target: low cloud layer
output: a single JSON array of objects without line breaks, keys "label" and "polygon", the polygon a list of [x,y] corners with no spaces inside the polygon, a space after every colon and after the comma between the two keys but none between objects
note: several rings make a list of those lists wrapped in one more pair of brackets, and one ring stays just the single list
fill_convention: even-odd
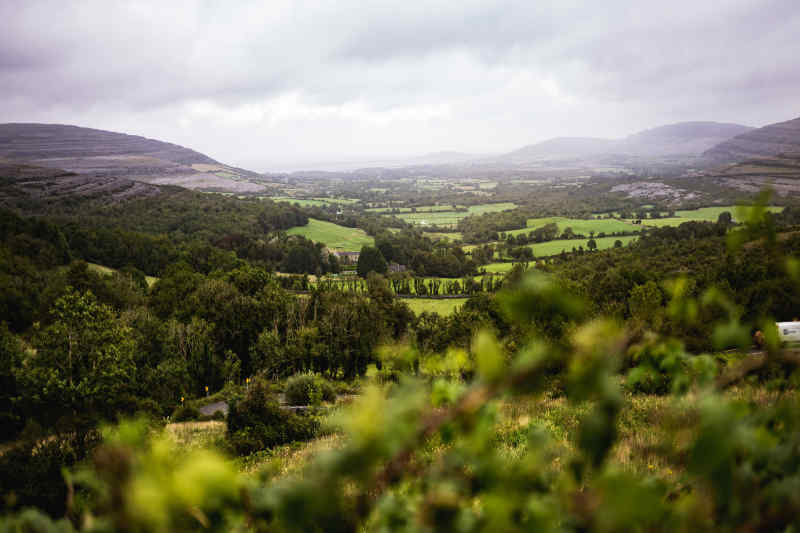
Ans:
[{"label": "low cloud layer", "polygon": [[60,2],[0,0],[0,121],[69,123],[148,136],[192,147],[222,161],[262,171],[363,158],[380,158],[449,150],[483,153],[504,151],[554,136],[570,135],[619,137],[644,128],[686,120],[713,120],[758,126],[800,116],[800,8],[795,0],[744,0],[647,2],[627,1],[583,1],[535,2],[521,1],[365,2],[361,1],[297,2]]}]

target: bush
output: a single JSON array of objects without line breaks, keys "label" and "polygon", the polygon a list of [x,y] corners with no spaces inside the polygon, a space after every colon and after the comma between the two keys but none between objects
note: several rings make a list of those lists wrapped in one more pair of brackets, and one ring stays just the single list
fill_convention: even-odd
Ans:
[{"label": "bush", "polygon": [[100,434],[96,431],[91,431],[52,436],[46,439],[33,440],[20,443],[0,455],[0,494],[4,495],[0,503],[0,509],[6,510],[30,507],[36,507],[53,516],[63,516],[65,512],[68,492],[63,473],[65,468],[72,468],[78,463],[86,459],[100,442]]},{"label": "bush", "polygon": [[288,404],[293,405],[317,405],[323,401],[334,401],[336,397],[335,391],[332,385],[326,380],[320,376],[311,373],[295,374],[287,380],[285,391],[285,397]]},{"label": "bush", "polygon": [[395,383],[399,383],[401,375],[401,372],[395,369],[383,368],[376,373],[376,378],[379,384]]},{"label": "bush", "polygon": [[232,401],[228,415],[227,436],[229,442],[236,453],[243,455],[289,442],[314,438],[319,428],[319,424],[314,418],[295,414],[287,410],[281,408],[276,398],[270,391],[267,384],[259,380],[252,384],[244,399]]},{"label": "bush", "polygon": [[174,422],[183,422],[193,420],[200,418],[201,414],[197,408],[186,405],[183,405],[175,409],[170,419]]}]

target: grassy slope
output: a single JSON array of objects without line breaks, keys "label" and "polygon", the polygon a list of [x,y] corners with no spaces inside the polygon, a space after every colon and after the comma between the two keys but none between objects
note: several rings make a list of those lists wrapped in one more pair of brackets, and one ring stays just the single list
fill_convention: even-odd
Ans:
[{"label": "grassy slope", "polygon": [[[109,275],[113,274],[116,270],[112,268],[105,266],[93,263],[87,263],[88,268],[102,274]],[[146,284],[147,282],[148,287],[152,286],[159,278],[152,276],[145,276]]]},{"label": "grassy slope", "polygon": [[321,242],[332,249],[347,251],[360,251],[363,245],[374,245],[374,239],[366,234],[363,230],[356,228],[349,228],[325,221],[314,219],[309,219],[308,225],[291,228],[286,232],[290,235],[301,235],[316,242]]}]

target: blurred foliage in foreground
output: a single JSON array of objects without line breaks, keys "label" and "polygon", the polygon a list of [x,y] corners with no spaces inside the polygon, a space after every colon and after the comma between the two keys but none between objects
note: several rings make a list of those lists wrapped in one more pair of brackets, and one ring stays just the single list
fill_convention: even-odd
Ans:
[{"label": "blurred foliage in foreground", "polygon": [[[421,356],[411,348],[397,347],[384,351],[385,367],[396,370],[397,382],[367,389],[355,404],[332,423],[347,436],[344,447],[318,456],[300,477],[279,477],[277,467],[255,476],[240,475],[230,461],[208,450],[180,450],[141,421],[129,422],[104,432],[104,441],[87,467],[68,474],[68,515],[56,522],[31,509],[2,519],[0,531],[184,531],[562,531],[795,531],[800,525],[800,408],[795,391],[800,353],[780,347],[771,316],[746,322],[720,289],[711,289],[698,298],[689,297],[688,278],[677,279],[669,286],[668,319],[690,324],[712,306],[720,318],[712,337],[718,350],[743,345],[756,327],[764,333],[765,352],[722,367],[709,356],[690,356],[679,342],[587,313],[587,304],[542,274],[534,274],[500,297],[509,318],[522,327],[547,321],[547,330],[533,335],[512,354],[488,331],[473,339],[471,355],[456,351],[441,357]],[[618,439],[617,423],[626,401],[625,388],[691,398],[693,409],[662,413],[663,437],[652,449],[675,475],[635,473],[614,461],[611,451]],[[536,421],[520,428],[520,454],[504,453],[497,444],[500,402],[550,393],[555,385],[569,401],[586,407],[570,446],[557,445]],[[771,251],[777,239],[765,211],[757,207],[739,216],[747,222],[729,240],[733,251],[758,238]],[[739,402],[724,394],[725,388],[751,375],[783,391],[775,402],[758,406]],[[774,258],[797,285],[800,271],[796,258]],[[641,300],[647,302],[647,289],[642,289]]]}]

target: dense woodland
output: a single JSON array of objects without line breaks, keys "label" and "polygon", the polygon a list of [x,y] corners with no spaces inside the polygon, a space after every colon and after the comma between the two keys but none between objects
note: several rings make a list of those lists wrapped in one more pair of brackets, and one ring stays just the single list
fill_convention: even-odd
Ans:
[{"label": "dense woodland", "polygon": [[[0,210],[0,384],[0,416],[5,447],[0,457],[0,488],[6,513],[34,506],[54,519],[65,516],[73,526],[92,529],[80,520],[81,513],[105,514],[105,498],[89,480],[77,491],[64,481],[62,470],[95,465],[85,475],[119,491],[127,482],[112,473],[126,460],[102,454],[156,454],[143,443],[160,421],[198,418],[194,404],[208,395],[231,403],[221,453],[248,456],[287,442],[314,439],[325,430],[319,415],[288,411],[278,403],[278,391],[307,403],[335,401],[337,389],[367,398],[342,427],[353,439],[329,465],[316,468],[305,483],[252,487],[253,506],[248,508],[235,494],[199,503],[211,525],[224,529],[239,519],[256,528],[301,530],[334,514],[342,531],[394,521],[421,520],[433,529],[465,530],[470,498],[505,498],[508,502],[475,518],[484,530],[501,517],[523,530],[543,520],[578,530],[581,522],[601,520],[594,510],[554,505],[532,509],[524,494],[531,489],[553,503],[576,489],[602,491],[605,483],[626,483],[631,499],[654,502],[677,523],[697,525],[671,505],[670,488],[647,488],[647,481],[617,477],[604,467],[622,408],[617,391],[621,375],[628,394],[662,394],[687,390],[734,367],[736,361],[703,356],[729,347],[749,351],[756,329],[768,330],[766,317],[790,320],[800,308],[796,257],[800,248],[800,211],[791,207],[776,216],[754,206],[737,226],[729,217],[646,231],[629,247],[570,253],[516,268],[487,286],[469,277],[494,256],[494,246],[478,247],[467,255],[458,244],[432,239],[410,226],[394,232],[354,213],[351,222],[373,233],[376,246],[362,248],[357,291],[345,282],[309,283],[307,275],[341,271],[337,260],[320,244],[282,231],[323,216],[318,210],[262,201],[193,194],[136,201],[79,218],[57,210],[46,215]],[[532,474],[544,450],[531,432],[525,453],[502,468],[492,448],[494,412],[485,399],[534,390],[594,406],[581,419],[571,471]],[[684,491],[696,496],[710,479],[714,521],[747,519],[759,524],[792,522],[785,511],[726,507],[713,491],[726,491],[727,499],[743,497],[746,486],[689,463]],[[471,295],[465,304],[450,315],[412,312],[400,296],[433,291],[423,276],[443,277],[434,290]],[[444,464],[428,463],[424,480],[413,480],[407,456],[430,439],[445,447]],[[514,212],[464,218],[463,230],[495,239],[485,231],[501,232]],[[758,380],[792,391],[793,367],[789,361],[754,368]],[[107,515],[107,521],[122,530],[140,520],[167,520],[169,530],[188,520],[179,508],[157,516]],[[354,500],[339,485],[354,478],[360,494],[383,494],[379,500]],[[152,422],[123,423],[119,433],[97,432],[100,426],[137,416]],[[300,515],[290,510],[292,498],[317,506]],[[553,227],[523,238],[548,240],[559,235]],[[607,529],[645,519],[618,515]],[[752,456],[765,484],[773,470]],[[411,273],[387,273],[389,263],[407,264]],[[305,275],[302,288],[276,271]],[[7,524],[24,524],[32,517],[12,514]],[[99,273],[88,262],[115,268],[113,274]],[[776,409],[782,424],[794,424],[792,415]],[[387,417],[387,427],[358,419]],[[136,509],[133,501],[121,496],[126,514]],[[617,512],[631,503],[604,502]],[[740,419],[754,432],[760,420]],[[772,439],[797,438],[777,431]],[[474,472],[464,486],[463,468]],[[775,495],[777,510],[789,504]],[[379,383],[384,393],[363,384]]]}]

